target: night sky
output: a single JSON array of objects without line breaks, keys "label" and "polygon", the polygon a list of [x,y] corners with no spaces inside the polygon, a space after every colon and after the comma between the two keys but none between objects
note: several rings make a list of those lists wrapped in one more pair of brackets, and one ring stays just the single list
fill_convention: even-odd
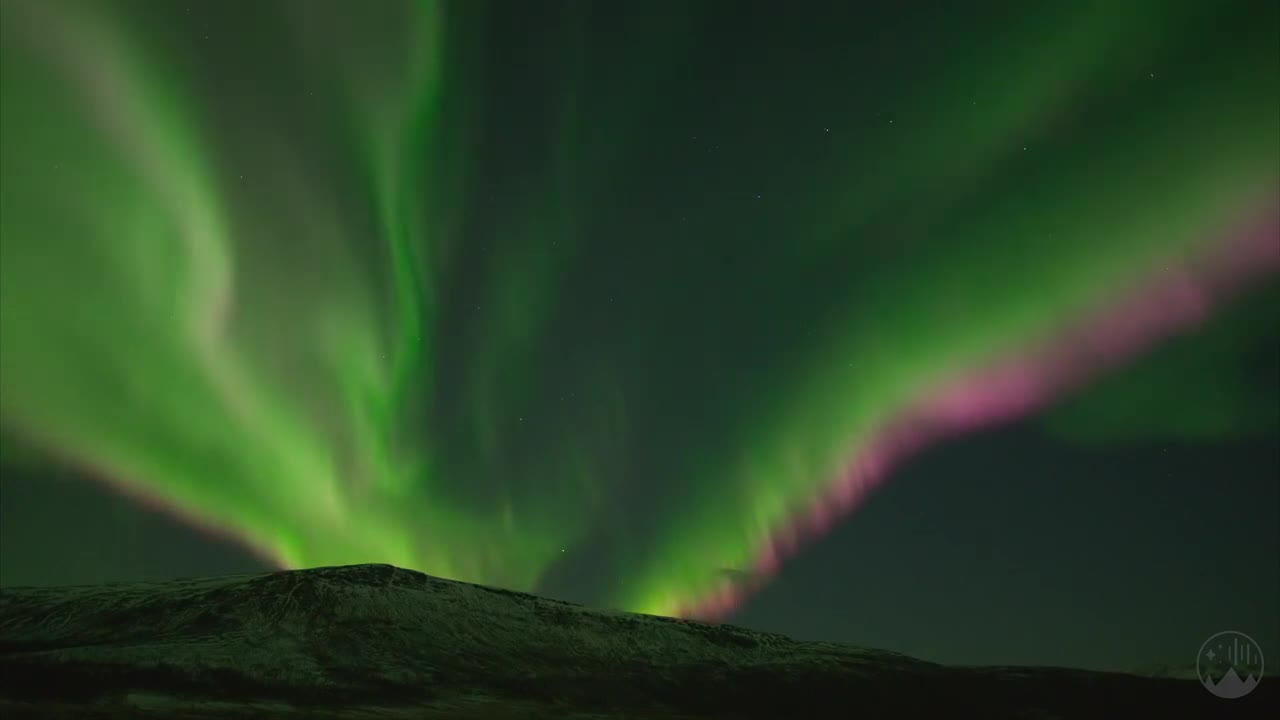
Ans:
[{"label": "night sky", "polygon": [[0,0],[0,585],[70,584],[377,562],[625,610],[715,619],[796,636],[879,647],[951,663],[1051,664],[1114,669],[1193,664],[1202,640],[1221,630],[1241,630],[1280,654],[1280,4],[1273,2],[974,3],[102,1]]}]

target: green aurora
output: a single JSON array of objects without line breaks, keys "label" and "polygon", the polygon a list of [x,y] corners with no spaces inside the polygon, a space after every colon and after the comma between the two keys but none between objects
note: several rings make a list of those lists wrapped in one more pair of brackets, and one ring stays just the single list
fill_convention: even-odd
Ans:
[{"label": "green aurora", "polygon": [[[5,0],[0,9],[0,413],[8,440],[89,469],[121,490],[235,537],[286,567],[386,562],[450,578],[535,590],[565,561],[592,565],[602,604],[668,614],[717,592],[728,569],[748,569],[772,536],[821,497],[833,474],[893,418],[947,380],[1052,337],[1169,266],[1195,266],[1238,222],[1273,206],[1280,183],[1280,60],[1276,3],[1103,2],[1005,8],[998,23],[958,9],[945,23],[886,17],[875,40],[853,45],[847,28],[789,43],[801,30],[778,20],[780,59],[740,47],[740,71],[705,94],[714,47],[700,40],[734,4],[640,3],[605,23],[584,4],[555,5],[554,32],[523,34],[520,21],[480,2],[232,2],[207,4]],[[1084,401],[1052,419],[1068,431],[1106,410]],[[852,69],[880,65],[871,80]]]}]

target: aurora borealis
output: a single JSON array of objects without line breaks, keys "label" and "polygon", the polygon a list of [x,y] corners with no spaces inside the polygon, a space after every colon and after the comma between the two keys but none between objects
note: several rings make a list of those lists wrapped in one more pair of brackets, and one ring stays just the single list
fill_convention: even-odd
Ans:
[{"label": "aurora borealis", "polygon": [[8,463],[73,467],[138,500],[234,538],[283,567],[385,562],[447,577],[534,591],[572,585],[595,603],[650,613],[723,617],[813,539],[842,523],[917,449],[979,429],[1038,416],[1058,434],[1157,434],[1176,412],[1138,409],[1122,423],[1089,388],[1123,394],[1112,373],[1168,342],[1204,331],[1244,293],[1273,293],[1280,264],[1280,19],[1275,2],[1144,2],[940,7],[931,12],[853,7],[784,11],[775,3],[93,2],[2,0],[0,99],[0,400]]}]

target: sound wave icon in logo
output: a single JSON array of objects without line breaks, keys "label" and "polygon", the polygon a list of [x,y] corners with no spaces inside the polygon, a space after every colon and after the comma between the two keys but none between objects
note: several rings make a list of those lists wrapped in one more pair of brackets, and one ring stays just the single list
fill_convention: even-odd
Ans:
[{"label": "sound wave icon in logo", "polygon": [[1262,677],[1264,669],[1264,659],[1259,645],[1249,636],[1237,631],[1223,631],[1210,636],[1201,646],[1196,665],[1197,674],[1201,682],[1212,694],[1225,699],[1235,699],[1247,695],[1255,688]]}]

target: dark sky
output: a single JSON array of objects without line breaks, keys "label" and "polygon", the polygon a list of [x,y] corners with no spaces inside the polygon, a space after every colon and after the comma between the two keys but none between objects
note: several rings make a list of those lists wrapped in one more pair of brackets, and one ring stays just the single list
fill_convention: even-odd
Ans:
[{"label": "dark sky", "polygon": [[801,637],[882,647],[945,662],[1128,668],[1192,663],[1204,637],[1233,629],[1280,649],[1280,200],[1280,19],[1275,2],[1092,2],[1033,9],[1019,3],[625,3],[65,2],[6,2],[0,32],[0,585],[87,583],[376,561],[627,610],[708,617]]}]

